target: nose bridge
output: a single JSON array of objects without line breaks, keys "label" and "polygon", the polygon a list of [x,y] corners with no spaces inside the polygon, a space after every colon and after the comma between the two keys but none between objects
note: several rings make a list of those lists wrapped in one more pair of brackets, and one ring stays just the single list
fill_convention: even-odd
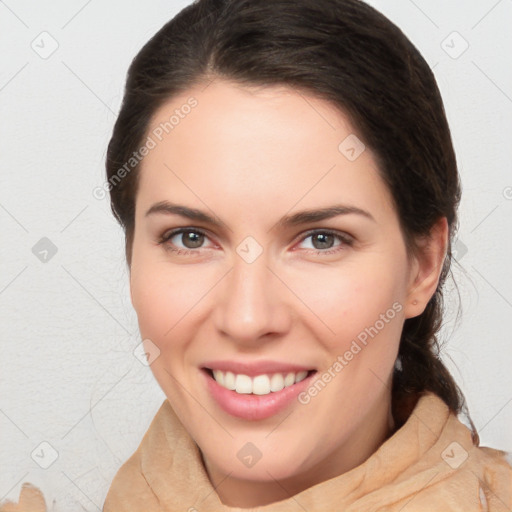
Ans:
[{"label": "nose bridge", "polygon": [[287,327],[285,308],[282,298],[282,292],[276,284],[276,278],[268,267],[269,263],[265,253],[261,254],[254,260],[245,258],[243,254],[234,254],[233,267],[226,277],[217,306],[217,328],[233,339],[240,343],[249,343],[269,333],[274,333],[281,331]]}]

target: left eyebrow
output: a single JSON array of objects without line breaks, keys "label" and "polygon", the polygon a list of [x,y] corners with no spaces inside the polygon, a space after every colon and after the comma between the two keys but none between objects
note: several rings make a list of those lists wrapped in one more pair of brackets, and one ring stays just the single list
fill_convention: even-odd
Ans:
[{"label": "left eyebrow", "polygon": [[367,211],[354,206],[346,205],[333,205],[326,208],[305,210],[297,213],[285,216],[277,222],[277,225],[281,227],[287,227],[316,222],[332,218],[341,215],[357,214],[376,222],[375,218]]},{"label": "left eyebrow", "polygon": [[[323,208],[306,210],[282,217],[275,225],[283,229],[289,227],[321,221],[341,215],[345,215],[354,214],[362,216],[376,222],[375,218],[367,211],[357,207],[348,205],[335,205]],[[219,227],[227,228],[226,224],[220,220],[198,209],[172,203],[168,201],[161,201],[151,206],[144,216],[147,216],[158,213],[173,215],[178,215],[194,221],[199,221]]]}]

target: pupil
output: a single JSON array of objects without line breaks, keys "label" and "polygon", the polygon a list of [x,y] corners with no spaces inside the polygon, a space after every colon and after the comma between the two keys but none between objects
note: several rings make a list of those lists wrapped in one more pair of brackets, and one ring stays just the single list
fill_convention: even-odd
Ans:
[{"label": "pupil", "polygon": [[[327,248],[331,247],[330,246],[329,242],[332,242],[333,236],[334,235],[328,234],[318,234],[313,237],[313,241],[316,239],[320,239],[320,247],[315,246],[318,244],[313,243],[314,247],[318,249],[323,249]],[[329,247],[326,247],[325,245],[326,243]]]},{"label": "pupil", "polygon": [[[188,242],[184,244],[189,248],[196,248],[201,246],[202,238],[201,238],[203,235],[199,233],[191,232],[187,232],[184,234],[185,238],[184,242]],[[188,243],[190,243],[193,245],[188,245]]]}]

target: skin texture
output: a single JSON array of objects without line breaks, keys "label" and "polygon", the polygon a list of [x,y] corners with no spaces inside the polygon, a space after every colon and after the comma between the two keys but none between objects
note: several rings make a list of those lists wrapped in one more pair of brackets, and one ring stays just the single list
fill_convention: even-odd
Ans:
[{"label": "skin texture", "polygon": [[[263,505],[286,498],[313,485],[343,473],[364,462],[393,431],[391,408],[391,379],[404,320],[420,314],[435,291],[446,250],[447,226],[444,217],[434,226],[430,238],[418,241],[419,252],[408,258],[396,211],[369,148],[352,162],[337,148],[348,135],[356,133],[346,117],[325,101],[283,87],[251,88],[216,79],[208,86],[201,84],[168,101],[154,116],[148,134],[194,96],[198,104],[143,158],[137,199],[130,285],[142,337],[158,347],[160,354],[150,367],[184,426],[200,447],[208,474],[224,504],[242,507]],[[397,302],[401,309],[307,405],[295,401],[283,411],[265,420],[249,421],[227,415],[210,396],[200,368],[205,361],[223,359],[242,361],[271,360],[294,363],[317,369],[317,376],[328,370],[365,328],[371,326]],[[374,220],[356,213],[283,229],[276,223],[285,215],[336,204],[350,205],[368,211]],[[225,222],[225,228],[164,213],[145,215],[151,205],[165,200],[201,210]],[[164,244],[158,243],[163,235],[177,227],[198,228],[208,233],[194,245],[180,233]],[[237,253],[237,247],[250,235],[264,251],[250,264]],[[250,468],[241,463],[236,453],[249,441],[263,454],[260,460]],[[351,236],[352,245],[335,238],[321,246],[322,239],[305,233],[312,228],[333,230]],[[189,252],[180,254],[170,251],[169,246]]]}]

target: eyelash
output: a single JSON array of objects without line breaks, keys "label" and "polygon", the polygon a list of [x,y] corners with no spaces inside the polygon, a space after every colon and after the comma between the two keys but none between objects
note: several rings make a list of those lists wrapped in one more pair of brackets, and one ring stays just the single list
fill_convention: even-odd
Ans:
[{"label": "eyelash", "polygon": [[[325,234],[332,235],[342,243],[334,249],[327,249],[323,250],[315,249],[308,249],[307,251],[317,256],[323,256],[337,253],[343,250],[347,247],[351,247],[354,242],[353,238],[346,234],[327,229],[316,229],[305,232],[300,240],[300,243],[313,235],[320,234]],[[201,248],[193,249],[182,249],[173,247],[168,241],[178,234],[194,232],[200,234],[208,238],[208,234],[204,231],[198,228],[180,228],[164,233],[159,239],[158,244],[165,246],[165,249],[178,255],[182,255],[184,256],[199,252]]]}]

